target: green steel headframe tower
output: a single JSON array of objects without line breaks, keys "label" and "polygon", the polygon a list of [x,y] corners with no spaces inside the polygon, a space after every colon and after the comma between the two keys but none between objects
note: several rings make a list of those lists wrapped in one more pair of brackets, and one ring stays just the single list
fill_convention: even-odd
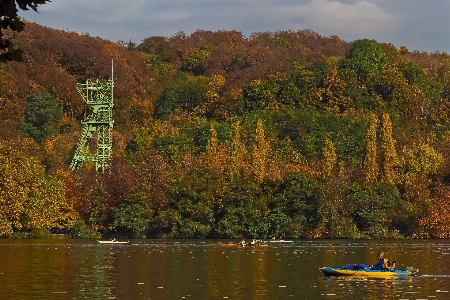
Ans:
[{"label": "green steel headframe tower", "polygon": [[114,81],[112,72],[112,78],[105,82],[98,81],[93,82],[88,79],[85,84],[77,84],[77,90],[81,95],[86,104],[91,108],[91,112],[88,116],[82,123],[84,125],[81,137],[79,141],[72,161],[69,167],[73,170],[81,168],[86,161],[90,161],[95,162],[96,171],[104,171],[109,167],[112,156],[112,133],[114,121],[112,117]]}]

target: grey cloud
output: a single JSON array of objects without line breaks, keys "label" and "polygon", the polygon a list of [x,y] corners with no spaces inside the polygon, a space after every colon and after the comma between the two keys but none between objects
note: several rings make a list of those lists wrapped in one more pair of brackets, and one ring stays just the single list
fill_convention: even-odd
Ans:
[{"label": "grey cloud", "polygon": [[348,41],[360,38],[372,38],[382,42],[390,42],[396,46],[405,45],[409,48],[424,51],[450,51],[450,43],[446,37],[449,26],[447,14],[450,10],[450,0],[433,0],[433,6],[430,1],[414,0],[261,0],[113,0],[55,0],[39,7],[40,15],[33,12],[20,12],[25,19],[53,28],[87,33],[114,41],[130,39],[138,43],[147,37],[157,35],[170,36],[182,30],[188,35],[197,29],[210,30],[237,30],[248,36],[253,32],[311,29],[324,36],[337,35]]}]

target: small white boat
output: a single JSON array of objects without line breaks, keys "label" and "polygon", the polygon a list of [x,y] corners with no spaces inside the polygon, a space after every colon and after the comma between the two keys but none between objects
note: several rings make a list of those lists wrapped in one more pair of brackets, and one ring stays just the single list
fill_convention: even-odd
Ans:
[{"label": "small white boat", "polygon": [[268,242],[275,243],[290,243],[294,241],[290,240],[271,240]]},{"label": "small white boat", "polygon": [[104,241],[98,240],[98,243],[105,244],[126,244],[130,241],[124,241],[108,240],[102,240]]},{"label": "small white boat", "polygon": [[271,239],[273,240],[263,240],[260,242],[265,243],[291,243],[294,241],[290,240],[275,240]]}]

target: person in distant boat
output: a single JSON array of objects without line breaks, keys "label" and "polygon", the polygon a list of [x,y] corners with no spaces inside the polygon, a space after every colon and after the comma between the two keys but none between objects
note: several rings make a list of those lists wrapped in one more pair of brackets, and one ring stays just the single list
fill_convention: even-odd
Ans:
[{"label": "person in distant boat", "polygon": [[118,240],[115,238],[114,238],[110,241],[115,242]]},{"label": "person in distant boat", "polygon": [[389,260],[384,257],[384,253],[382,251],[379,255],[378,253],[377,259],[378,261],[376,265],[372,266],[372,269],[377,270],[388,269],[389,267]]},{"label": "person in distant boat", "polygon": [[256,241],[254,238],[251,243],[252,246],[256,246]]},{"label": "person in distant boat", "polygon": [[246,238],[244,237],[240,243],[239,241],[239,245],[244,246],[246,245]]}]

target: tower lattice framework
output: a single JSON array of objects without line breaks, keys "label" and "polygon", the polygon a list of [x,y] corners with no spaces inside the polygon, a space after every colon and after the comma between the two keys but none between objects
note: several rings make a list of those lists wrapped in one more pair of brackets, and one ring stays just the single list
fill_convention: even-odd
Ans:
[{"label": "tower lattice framework", "polygon": [[90,161],[95,162],[95,167],[97,171],[105,171],[110,165],[112,154],[112,141],[113,119],[112,115],[113,103],[113,90],[114,86],[113,77],[109,81],[103,82],[98,80],[93,82],[88,79],[85,84],[77,84],[77,90],[81,95],[86,104],[91,108],[88,117],[81,123],[84,125],[81,137],[77,145],[73,159],[70,165],[70,169],[74,170],[82,167],[86,161]]}]

